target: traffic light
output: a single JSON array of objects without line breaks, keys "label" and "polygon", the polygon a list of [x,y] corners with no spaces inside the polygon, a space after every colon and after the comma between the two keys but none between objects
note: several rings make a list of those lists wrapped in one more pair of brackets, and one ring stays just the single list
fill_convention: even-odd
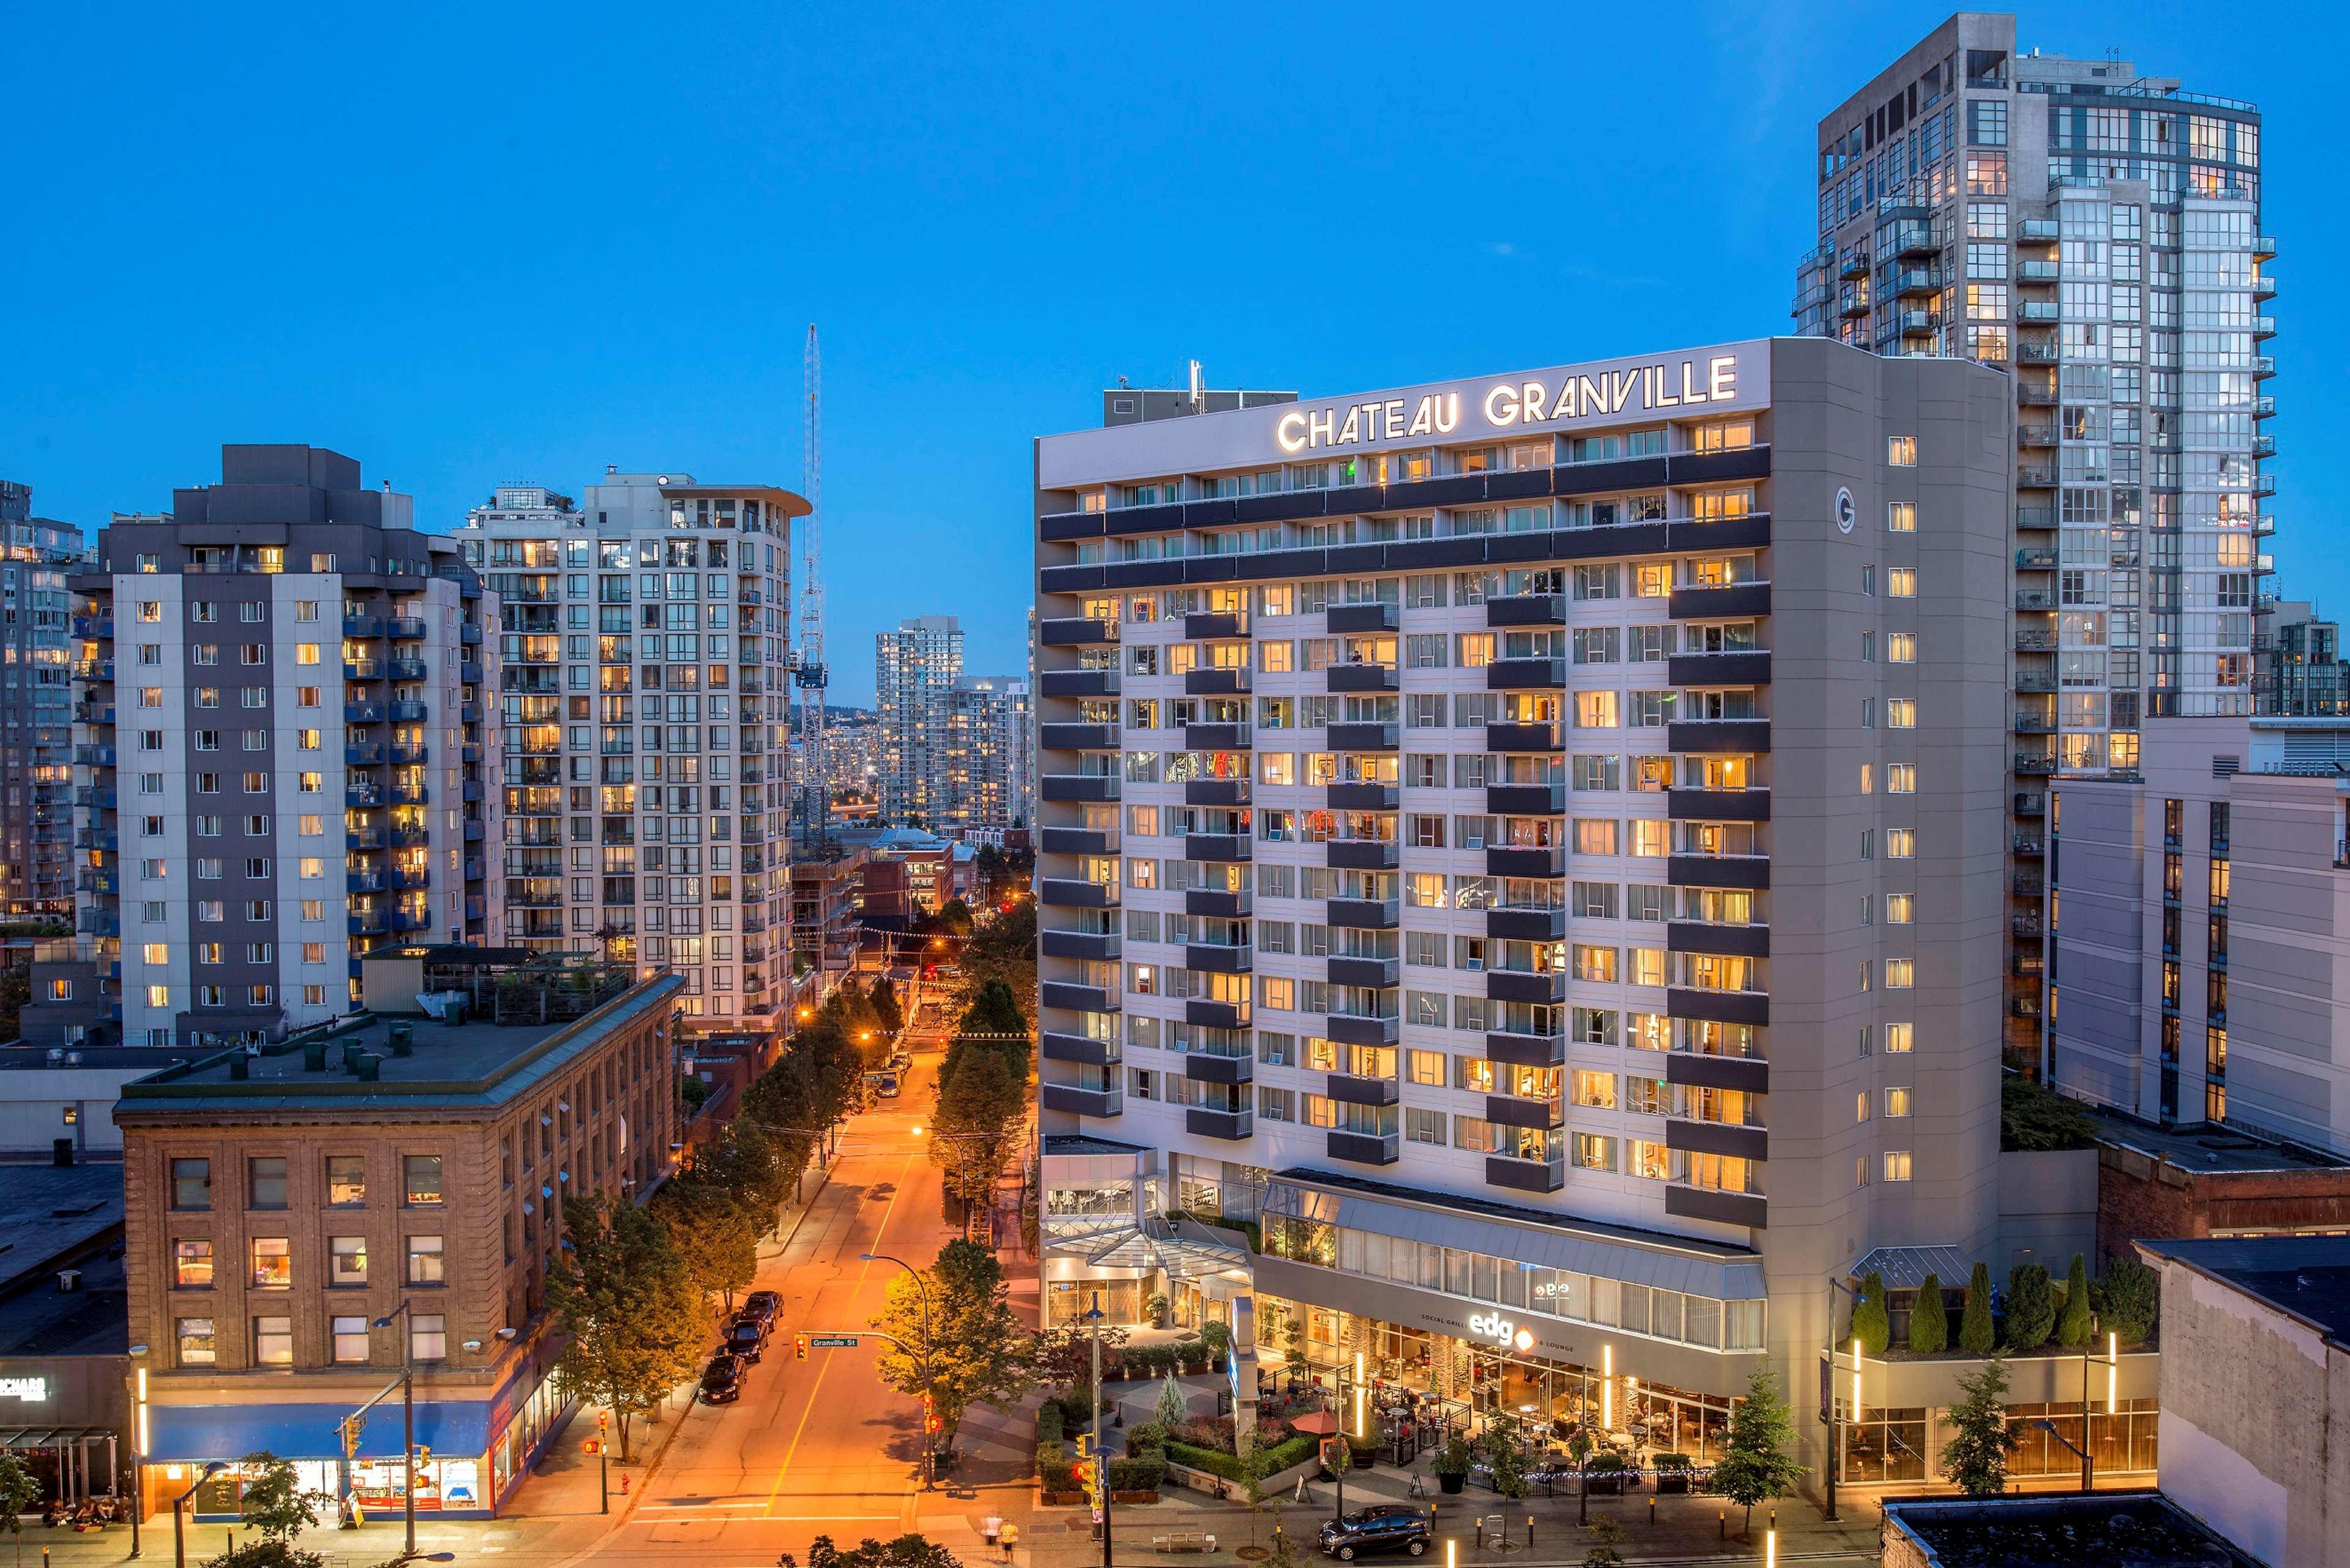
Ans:
[{"label": "traffic light", "polygon": [[1076,1462],[1073,1469],[1079,1490],[1090,1492],[1095,1490],[1097,1481],[1097,1461],[1091,1458],[1082,1458]]},{"label": "traffic light", "polygon": [[933,1401],[931,1396],[925,1392],[922,1401],[923,1428],[926,1433],[935,1434],[941,1429],[941,1423],[935,1414]]},{"label": "traffic light", "polygon": [[413,1463],[420,1468],[429,1466],[432,1460],[432,1452],[429,1446],[421,1444],[416,1446]]},{"label": "traffic light", "polygon": [[807,1338],[805,1334],[795,1334],[795,1360],[806,1361],[808,1355],[808,1346]]}]

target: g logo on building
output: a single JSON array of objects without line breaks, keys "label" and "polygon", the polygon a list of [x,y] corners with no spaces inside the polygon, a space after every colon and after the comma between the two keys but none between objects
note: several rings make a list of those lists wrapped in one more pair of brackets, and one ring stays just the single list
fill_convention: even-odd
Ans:
[{"label": "g logo on building", "polygon": [[1849,535],[1853,532],[1856,519],[1856,506],[1849,488],[1839,488],[1835,503],[1835,515],[1837,525],[1841,533]]}]

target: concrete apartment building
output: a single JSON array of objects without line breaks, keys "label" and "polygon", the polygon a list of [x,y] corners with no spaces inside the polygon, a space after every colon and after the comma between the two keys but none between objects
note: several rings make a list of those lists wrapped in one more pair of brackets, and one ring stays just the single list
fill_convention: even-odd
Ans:
[{"label": "concrete apartment building", "polygon": [[963,839],[1000,842],[1003,829],[1030,823],[1034,816],[1034,720],[1030,684],[1024,677],[958,677],[943,696],[947,744],[944,769],[947,805],[938,826]]},{"label": "concrete apartment building", "polygon": [[2339,621],[2321,615],[2310,601],[2280,600],[2266,613],[2262,630],[2256,634],[2256,712],[2265,715],[2343,718],[2350,715],[2350,663],[2343,658]]},{"label": "concrete apartment building", "polygon": [[507,743],[504,864],[508,938],[546,951],[594,950],[650,977],[665,966],[681,978],[689,1028],[754,1027],[782,1012],[790,996],[789,764],[791,520],[810,511],[804,498],[770,484],[703,485],[686,473],[629,474],[610,469],[577,501],[539,485],[502,485],[457,533],[467,560],[500,594],[505,677],[497,695]]},{"label": "concrete apartment building", "polygon": [[498,869],[484,849],[499,838],[499,727],[484,720],[482,693],[500,679],[495,648],[482,645],[498,609],[449,542],[415,530],[408,496],[364,488],[356,459],[302,445],[226,445],[220,484],[175,491],[169,515],[118,517],[99,535],[94,560],[74,574],[76,798],[83,865],[77,893],[78,929],[92,940],[89,976],[36,975],[36,1001],[68,1002],[54,988],[120,979],[103,1017],[132,1046],[265,1042],[356,1009],[360,955],[389,941],[499,941]]},{"label": "concrete apartment building", "polygon": [[[1999,970],[2004,932],[2012,422],[2007,378],[1965,361],[1879,358],[1803,338],[1747,342],[1048,435],[1035,443],[1046,1315],[1063,1318],[1094,1289],[1129,1314],[1162,1275],[1187,1306],[1250,1293],[1322,1371],[1372,1374],[1474,1406],[1615,1420],[1638,1399],[1652,1446],[1711,1454],[1755,1366],[1779,1370],[1817,1465],[1816,1364],[1842,1318],[1829,1284],[1873,1260],[1998,1258]],[[1167,1231],[1157,1216],[1171,1207],[1262,1221],[1262,1256]]]},{"label": "concrete apartment building", "polygon": [[2193,93],[2121,59],[2074,59],[2019,49],[2014,16],[1959,12],[1818,122],[1818,244],[1796,267],[1795,329],[1887,355],[1967,357],[2010,369],[2018,452],[2012,513],[2014,630],[2008,1044],[2014,1064],[2042,1073],[2046,780],[2136,766],[2147,720],[2251,713],[2256,614],[2266,601],[2269,419],[2273,242],[2261,233],[2261,115],[2251,103]]},{"label": "concrete apartment building", "polygon": [[[209,1461],[231,1463],[195,1500],[198,1517],[237,1515],[237,1459],[264,1448],[296,1463],[305,1489],[398,1512],[403,1443],[399,1399],[374,1409],[348,1462],[336,1424],[406,1365],[416,1367],[416,1442],[432,1451],[416,1488],[421,1514],[486,1517],[526,1470],[565,1408],[548,1373],[560,1347],[546,1335],[546,1282],[560,1244],[562,1199],[604,1193],[641,1200],[672,1167],[678,1064],[671,1018],[683,981],[515,950],[416,947],[364,961],[367,1014],[249,1055],[238,1048],[203,1055],[124,1085],[114,1116],[123,1134],[130,1341],[146,1347],[147,1508],[159,1508]],[[445,1023],[419,1011],[420,993],[451,992],[469,997],[466,1019]]]},{"label": "concrete apartment building", "polygon": [[877,763],[881,817],[886,824],[938,826],[953,803],[948,782],[948,758],[951,749],[947,698],[962,674],[963,635],[956,617],[926,616],[904,619],[897,629],[876,634]]},{"label": "concrete apartment building", "polygon": [[73,898],[71,796],[72,749],[68,574],[83,553],[82,533],[73,524],[33,516],[29,486],[0,480],[0,911],[12,918],[71,915]]}]

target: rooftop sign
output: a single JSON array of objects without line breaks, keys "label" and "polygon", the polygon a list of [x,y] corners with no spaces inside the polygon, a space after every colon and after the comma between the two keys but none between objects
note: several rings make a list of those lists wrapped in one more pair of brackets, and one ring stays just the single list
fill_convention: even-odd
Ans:
[{"label": "rooftop sign", "polygon": [[[1472,397],[1486,426],[1496,431],[1555,424],[1562,421],[1692,407],[1737,399],[1739,362],[1734,353],[1655,362],[1596,373],[1566,373],[1556,378],[1495,381]],[[1274,441],[1282,453],[1293,455],[1326,448],[1452,435],[1461,426],[1463,393],[1457,390],[1423,392],[1415,399],[1395,398],[1286,410],[1275,423]]]}]

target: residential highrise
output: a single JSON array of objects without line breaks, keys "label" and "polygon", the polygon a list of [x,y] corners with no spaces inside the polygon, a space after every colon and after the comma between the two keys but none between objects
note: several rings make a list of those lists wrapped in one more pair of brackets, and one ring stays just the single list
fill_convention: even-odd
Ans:
[{"label": "residential highrise", "polygon": [[[1840,1318],[1829,1281],[1923,1266],[1950,1282],[1999,1251],[1997,1017],[2004,903],[2012,388],[1999,372],[1959,360],[1889,360],[1799,337],[1742,343],[1277,405],[1140,421],[1036,441],[1042,1070],[1048,1319],[1101,1290],[1132,1314],[1137,1290],[1165,1290],[1190,1313],[1248,1293],[1312,1363],[1473,1405],[1620,1428],[1637,1404],[1647,1443],[1711,1459],[1758,1365],[1809,1391]],[[1262,1254],[1166,1230],[1169,1209],[1261,1221]],[[1792,1399],[1817,1465],[1817,1402]]]},{"label": "residential highrise", "polygon": [[967,836],[997,838],[1005,827],[1027,824],[1033,817],[1032,710],[1029,681],[1024,677],[959,677],[944,695],[946,736],[945,775],[947,800],[939,826]]},{"label": "residential highrise", "polygon": [[2018,50],[2013,15],[1958,13],[1818,123],[1818,244],[1797,264],[1796,329],[1884,354],[1966,357],[2009,369],[2016,411],[2008,1044],[2018,1065],[2041,1069],[2046,780],[2136,766],[2143,721],[2251,712],[2256,615],[2267,601],[2267,475],[2270,357],[2272,241],[2261,233],[2261,115],[2250,102],[2194,93],[2119,58],[2075,59]]},{"label": "residential highrise", "polygon": [[2321,615],[2310,601],[2279,600],[2267,612],[2255,643],[2257,697],[2256,711],[2264,715],[2297,717],[2339,717],[2350,714],[2350,663],[2343,658],[2339,622]]},{"label": "residential highrise", "polygon": [[501,486],[459,531],[466,556],[501,595],[504,678],[498,695],[507,738],[505,870],[509,938],[548,951],[592,947],[650,975],[666,965],[686,980],[681,1003],[690,1025],[734,1030],[776,1015],[789,998],[788,748],[790,525],[808,506],[795,493],[764,484],[706,485],[683,473],[629,474],[610,470],[577,501],[538,485]]},{"label": "residential highrise", "polygon": [[949,748],[947,695],[962,673],[963,636],[956,617],[926,616],[904,619],[897,629],[876,635],[877,707],[880,731],[879,757],[881,814],[887,821],[933,826],[943,820],[951,799],[946,778]]},{"label": "residential highrise", "polygon": [[482,691],[498,680],[497,650],[482,647],[497,606],[449,541],[416,531],[409,496],[363,488],[358,461],[307,445],[225,445],[219,484],[175,491],[168,516],[118,516],[99,535],[94,560],[72,576],[77,681],[75,768],[84,866],[77,901],[81,932],[120,945],[120,1018],[125,1044],[184,1045],[271,1039],[356,1009],[359,956],[386,944],[504,942],[498,869],[484,849],[499,838],[499,729],[484,719]]},{"label": "residential highrise", "polygon": [[70,843],[71,732],[68,573],[83,552],[81,531],[73,524],[32,516],[29,486],[0,480],[0,909],[12,918],[71,914],[73,894]]}]

